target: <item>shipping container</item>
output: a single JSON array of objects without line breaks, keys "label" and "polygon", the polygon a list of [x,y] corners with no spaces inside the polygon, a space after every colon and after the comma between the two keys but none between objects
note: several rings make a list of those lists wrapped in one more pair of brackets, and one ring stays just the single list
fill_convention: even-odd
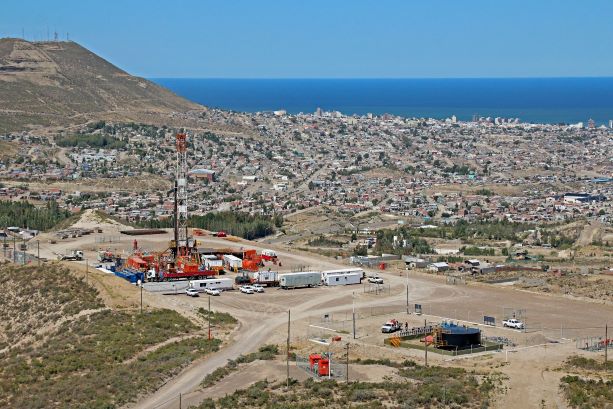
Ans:
[{"label": "shipping container", "polygon": [[196,289],[200,292],[203,292],[205,288],[208,288],[222,290],[229,290],[233,289],[233,280],[228,278],[219,278],[215,279],[193,280],[189,281],[189,286]]},{"label": "shipping container", "polygon": [[279,280],[279,275],[277,272],[269,271],[261,271],[255,272],[249,274],[252,283],[257,283],[270,286],[274,286],[278,284]]},{"label": "shipping container", "polygon": [[142,283],[144,280],[144,273],[142,272],[130,269],[123,269],[125,270],[115,271],[114,273],[115,275],[124,279],[128,281],[133,284],[140,282]]},{"label": "shipping container", "polygon": [[227,254],[223,256],[223,265],[225,270],[228,271],[236,271],[241,268],[242,268],[242,261],[241,259],[237,257],[232,255]]},{"label": "shipping container", "polygon": [[223,261],[214,257],[215,256],[209,256],[205,258],[204,259],[204,265],[206,270],[211,270],[218,271],[223,270]]},{"label": "shipping container", "polygon": [[285,289],[291,288],[308,287],[317,286],[321,284],[321,272],[296,272],[292,273],[279,274],[279,282],[281,287]]}]

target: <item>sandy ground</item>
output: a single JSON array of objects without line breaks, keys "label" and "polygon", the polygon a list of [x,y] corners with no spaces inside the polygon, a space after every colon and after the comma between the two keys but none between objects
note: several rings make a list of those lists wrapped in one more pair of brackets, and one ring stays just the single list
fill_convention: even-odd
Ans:
[{"label": "sandy ground", "polygon": [[[239,355],[254,351],[263,344],[272,342],[284,347],[287,335],[288,310],[291,310],[291,345],[296,353],[322,352],[322,346],[310,342],[309,338],[319,337],[330,338],[336,329],[342,340],[329,348],[341,355],[346,342],[350,342],[351,356],[399,359],[410,358],[423,363],[423,352],[384,346],[380,326],[390,318],[396,318],[413,326],[444,319],[463,320],[468,323],[481,320],[483,315],[495,316],[499,323],[507,309],[524,309],[529,331],[523,332],[500,328],[482,327],[486,336],[505,336],[518,345],[507,352],[455,359],[431,353],[428,361],[435,364],[498,370],[508,376],[506,391],[494,404],[499,408],[565,407],[559,392],[559,379],[563,374],[554,370],[568,356],[577,352],[573,338],[591,335],[600,336],[606,320],[613,321],[613,306],[489,285],[446,285],[444,278],[411,272],[391,270],[378,272],[385,280],[384,291],[378,294],[370,293],[367,285],[289,290],[269,289],[263,294],[248,295],[233,291],[211,299],[213,310],[229,312],[240,321],[240,329],[234,333],[212,334],[219,337],[232,337],[219,352],[192,365],[153,394],[130,406],[134,408],[176,408],[179,394],[183,394],[188,404],[196,404],[208,396],[222,396],[259,379],[284,379],[286,367],[282,361],[254,363],[205,391],[198,386],[206,375]],[[105,248],[128,252],[134,238],[117,234],[122,227],[109,223],[102,223],[103,232],[50,244],[41,242],[41,254],[51,258],[68,249],[83,249],[89,259],[94,260],[97,250]],[[335,260],[274,245],[201,236],[201,247],[270,248],[276,249],[285,271],[298,268],[327,269],[347,266]],[[104,293],[105,302],[119,307],[134,308],[140,304],[140,290],[115,276],[91,271],[86,275],[84,263],[69,263]],[[198,308],[207,306],[208,297],[190,298],[183,295],[167,296],[143,292],[144,306],[172,308],[195,320],[201,320],[196,313]],[[170,238],[168,234],[138,237],[140,247],[152,250],[162,250]],[[378,379],[394,371],[383,367],[360,375],[361,368],[354,369],[355,379]],[[409,291],[409,309],[412,313],[415,302],[421,304],[425,315],[407,314],[407,282]],[[100,243],[102,237],[121,237],[117,243]],[[352,335],[352,310],[356,311],[356,340]],[[292,377],[302,379],[301,370],[292,365]],[[101,223],[87,218],[81,223]],[[316,329],[310,324],[330,329]]]},{"label": "sandy ground", "polygon": [[[424,318],[429,322],[439,322],[442,317],[458,319],[481,316],[480,308],[493,315],[502,315],[501,306],[508,305],[526,308],[530,319],[540,322],[541,326],[527,333],[501,328],[484,328],[484,334],[490,336],[505,336],[517,344],[508,357],[510,364],[501,367],[507,357],[506,353],[497,353],[482,360],[475,358],[451,359],[443,355],[430,354],[429,362],[443,365],[477,366],[483,368],[496,368],[509,376],[506,393],[496,405],[502,408],[538,407],[543,399],[546,407],[559,407],[558,379],[562,375],[548,370],[576,351],[575,343],[568,338],[589,333],[596,335],[605,318],[613,316],[613,307],[604,305],[493,287],[451,286],[429,277],[409,276],[410,303],[419,301],[429,314],[421,317],[406,314],[406,296],[403,290],[406,278],[382,273],[390,285],[389,293],[375,296],[363,292],[361,286],[306,289],[289,291],[270,289],[264,294],[247,295],[236,292],[227,292],[213,299],[213,308],[229,312],[241,320],[243,327],[229,347],[178,377],[152,396],[134,407],[145,408],[158,404],[183,392],[189,393],[193,402],[206,398],[208,391],[198,391],[198,385],[205,375],[239,354],[251,352],[264,343],[285,344],[287,309],[292,309],[292,347],[297,353],[321,352],[322,347],[308,342],[309,337],[331,337],[333,331],[314,329],[310,324],[343,331],[341,344],[333,346],[340,354],[345,342],[350,342],[353,355],[364,357],[388,357],[394,359],[410,358],[423,363],[422,352],[382,346],[384,335],[379,333],[380,325],[389,318],[395,317],[409,322],[411,326],[421,324]],[[188,299],[182,296],[169,296],[169,303],[187,308],[207,305],[208,298]],[[357,339],[352,339],[350,319],[354,299],[358,316],[356,324]],[[246,385],[228,381],[218,386],[226,393]],[[285,371],[281,367],[277,375],[282,377]],[[323,321],[326,313],[329,321]]]}]

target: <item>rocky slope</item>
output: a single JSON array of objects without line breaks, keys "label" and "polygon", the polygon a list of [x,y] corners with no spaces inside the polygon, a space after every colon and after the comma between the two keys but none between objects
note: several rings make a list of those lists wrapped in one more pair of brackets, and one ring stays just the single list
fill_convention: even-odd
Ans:
[{"label": "rocky slope", "polygon": [[203,108],[145,79],[132,76],[76,43],[72,42],[30,42],[19,39],[0,38],[0,132],[14,131],[39,126],[65,125],[84,122],[93,119],[106,119],[144,121],[165,114]]}]

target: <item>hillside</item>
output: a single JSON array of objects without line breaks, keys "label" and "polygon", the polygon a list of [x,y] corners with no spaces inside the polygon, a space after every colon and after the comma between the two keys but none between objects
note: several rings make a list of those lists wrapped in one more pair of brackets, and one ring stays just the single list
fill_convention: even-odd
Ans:
[{"label": "hillside", "polygon": [[0,40],[0,132],[15,131],[38,125],[49,126],[84,122],[90,119],[104,119],[145,121],[165,113],[178,112],[203,108],[199,105],[191,102],[145,79],[132,76],[74,42],[30,42],[19,39],[5,38]]},{"label": "hillside", "polygon": [[143,313],[124,302],[120,307],[114,299],[137,294],[135,288],[116,277],[91,271],[85,280],[73,271],[55,263],[49,263],[41,267],[0,264],[0,273],[4,279],[3,290],[0,294],[0,312],[3,318],[0,328],[0,408],[115,408],[135,400],[141,395],[151,393],[194,361],[218,349],[221,341],[217,339],[208,340],[205,331],[200,328],[202,321],[194,322],[172,310],[146,307]]}]

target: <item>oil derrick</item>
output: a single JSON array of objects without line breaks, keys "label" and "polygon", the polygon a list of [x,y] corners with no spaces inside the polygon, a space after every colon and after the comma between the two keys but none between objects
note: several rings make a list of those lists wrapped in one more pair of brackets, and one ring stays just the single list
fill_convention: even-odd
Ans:
[{"label": "oil derrick", "polygon": [[187,135],[184,133],[178,133],[176,136],[176,167],[175,190],[175,222],[174,226],[175,252],[175,256],[187,256],[189,252],[188,223],[188,200],[187,185],[188,181],[187,159]]}]

